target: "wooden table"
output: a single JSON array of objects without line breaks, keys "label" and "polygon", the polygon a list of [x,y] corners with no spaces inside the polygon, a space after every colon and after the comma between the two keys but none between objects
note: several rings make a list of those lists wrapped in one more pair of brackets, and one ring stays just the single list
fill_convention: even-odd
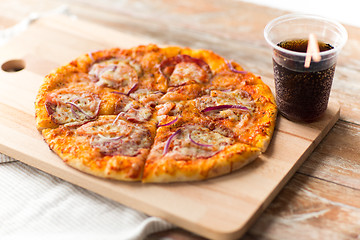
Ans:
[{"label": "wooden table", "polygon": [[[242,239],[358,239],[360,235],[360,83],[360,29],[346,25],[349,35],[349,39],[339,58],[332,90],[332,95],[341,105],[340,119],[271,204]],[[272,69],[271,52],[263,37],[263,29],[267,22],[276,17],[285,14],[286,12],[237,1],[195,0],[180,0],[174,1],[158,0],[150,1],[78,0],[1,0],[0,9],[7,9],[0,12],[0,29],[9,27],[36,11],[47,11],[67,3],[71,13],[82,19],[139,36],[146,36],[166,44],[185,45],[194,48],[206,48],[239,62],[244,68],[263,76],[272,78]],[[157,239],[162,236],[171,239],[203,239],[181,229],[177,229],[152,235],[147,239]]]}]

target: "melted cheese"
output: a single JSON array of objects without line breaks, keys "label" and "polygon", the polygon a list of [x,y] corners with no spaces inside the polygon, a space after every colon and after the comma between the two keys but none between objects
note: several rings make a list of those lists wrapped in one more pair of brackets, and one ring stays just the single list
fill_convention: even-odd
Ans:
[{"label": "melted cheese", "polygon": [[98,148],[101,153],[105,155],[113,155],[134,156],[138,154],[141,149],[145,149],[150,148],[152,142],[149,130],[143,126],[127,122],[121,119],[107,118],[88,123],[77,129],[77,135],[83,135],[90,136],[90,142],[93,147]]},{"label": "melted cheese", "polygon": [[159,99],[164,95],[162,92],[158,91],[153,91],[146,89],[140,89],[135,92],[130,94],[130,97],[138,101],[142,104],[146,106],[154,107],[159,103]]},{"label": "melted cheese", "polygon": [[130,109],[126,112],[121,115],[128,120],[136,122],[145,122],[148,120],[149,120],[152,115],[152,113],[151,109],[145,107],[141,107],[137,109],[132,108]]},{"label": "melted cheese", "polygon": [[215,90],[210,91],[210,96],[204,96],[200,98],[196,99],[196,104],[197,108],[201,111],[209,107],[217,106],[222,105],[238,105],[243,106],[249,109],[249,111],[244,111],[240,109],[232,108],[225,109],[217,111],[212,111],[206,112],[206,116],[207,115],[216,119],[227,119],[231,121],[239,121],[242,119],[242,115],[250,113],[251,114],[255,109],[255,105],[252,99],[247,94],[240,90],[225,92]]},{"label": "melted cheese", "polygon": [[170,77],[169,86],[179,86],[194,81],[198,83],[205,83],[208,79],[207,80],[207,75],[205,71],[195,63],[183,62],[180,63],[176,65],[174,70]]},{"label": "melted cheese", "polygon": [[80,135],[92,136],[100,134],[103,136],[108,137],[125,136],[129,135],[132,129],[132,125],[121,119],[116,119],[113,115],[110,119],[110,117],[106,118],[102,117],[99,119],[95,121],[85,124],[77,129],[76,132],[79,136]]},{"label": "melted cheese", "polygon": [[103,86],[110,87],[115,89],[119,89],[124,88],[124,93],[130,90],[132,86],[138,82],[138,77],[141,73],[141,67],[140,65],[125,59],[119,60],[121,59],[111,59],[113,60],[104,61],[93,65],[89,72],[89,75],[94,77],[97,80],[96,85],[99,86]]},{"label": "melted cheese", "polygon": [[96,117],[98,113],[99,107],[101,101],[96,95],[88,93],[76,93],[78,94],[70,93],[59,93],[58,92],[49,95],[48,103],[53,112],[50,114],[56,123],[61,124],[78,123],[82,122],[87,121]]},{"label": "melted cheese", "polygon": [[[207,158],[212,156],[218,152],[222,150],[228,145],[232,144],[233,140],[218,133],[210,130],[204,127],[193,125],[186,125],[182,130],[181,134],[173,140],[173,149],[166,154],[173,157],[177,159],[182,158],[185,156],[193,158]],[[198,144],[212,145],[210,146],[202,146]],[[191,142],[189,135],[191,134],[192,141]],[[194,141],[197,143],[192,142]]]}]

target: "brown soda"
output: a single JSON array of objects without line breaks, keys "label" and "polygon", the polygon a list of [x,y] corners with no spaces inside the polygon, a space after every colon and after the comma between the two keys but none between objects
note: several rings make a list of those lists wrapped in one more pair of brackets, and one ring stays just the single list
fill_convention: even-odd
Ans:
[{"label": "brown soda", "polygon": [[[304,61],[292,61],[290,56],[285,53],[281,53],[275,49],[273,62],[276,93],[276,101],[280,112],[288,119],[296,121],[311,122],[319,118],[324,113],[327,108],[336,62],[326,61],[314,62],[312,61],[309,68],[304,68]],[[293,40],[288,40],[278,43],[278,46],[292,51],[301,52],[306,52],[308,43],[308,39],[295,39]],[[319,41],[319,47],[320,51],[327,51],[334,48],[329,44]]]}]

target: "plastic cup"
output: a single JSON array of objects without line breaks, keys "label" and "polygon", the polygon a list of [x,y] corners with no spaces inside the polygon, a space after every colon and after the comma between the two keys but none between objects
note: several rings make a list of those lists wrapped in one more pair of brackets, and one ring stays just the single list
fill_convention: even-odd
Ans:
[{"label": "plastic cup", "polygon": [[[327,108],[338,55],[347,40],[347,31],[343,26],[335,21],[318,16],[305,14],[288,14],[275,19],[268,23],[264,30],[264,37],[273,49],[273,62],[276,97],[276,102],[279,110],[282,115],[290,120],[305,122],[311,122],[320,118]],[[307,40],[311,32],[316,35],[318,41],[329,45],[332,49],[320,52],[321,60],[318,62],[311,61],[309,69],[304,67],[306,52],[282,47],[280,43]]]}]

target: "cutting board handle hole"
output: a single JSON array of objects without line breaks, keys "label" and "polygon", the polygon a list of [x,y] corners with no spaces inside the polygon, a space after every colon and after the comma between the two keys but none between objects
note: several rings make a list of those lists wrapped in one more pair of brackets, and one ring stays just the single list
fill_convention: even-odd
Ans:
[{"label": "cutting board handle hole", "polygon": [[10,60],[6,62],[1,65],[1,69],[6,72],[18,72],[24,69],[25,67],[25,61],[20,59],[16,59],[14,60]]}]

